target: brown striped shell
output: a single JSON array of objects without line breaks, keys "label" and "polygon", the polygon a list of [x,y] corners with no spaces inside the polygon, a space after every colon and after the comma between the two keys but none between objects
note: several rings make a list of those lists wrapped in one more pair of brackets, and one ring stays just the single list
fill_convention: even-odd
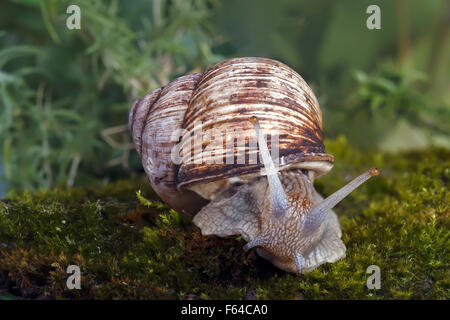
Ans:
[{"label": "brown striped shell", "polygon": [[[281,62],[264,58],[236,58],[224,61],[211,67],[203,74],[194,74],[181,77],[173,81],[164,88],[154,90],[135,103],[131,109],[129,121],[134,143],[142,159],[143,166],[155,191],[172,207],[179,210],[186,209],[192,214],[197,211],[201,198],[188,191],[193,190],[207,199],[212,199],[216,194],[227,186],[230,179],[252,177],[261,174],[262,163],[257,156],[257,161],[252,163],[249,159],[259,153],[257,148],[249,149],[249,142],[255,135],[253,127],[249,122],[250,116],[257,116],[263,131],[270,133],[276,132],[278,136],[280,169],[306,168],[311,170],[318,177],[331,169],[334,157],[325,153],[322,134],[322,117],[318,102],[312,90],[296,72]],[[171,150],[176,145],[183,151],[178,154],[181,160],[179,166],[171,161]],[[231,134],[231,152],[228,143],[226,134],[232,132],[245,136],[245,144],[239,144],[236,137]],[[245,163],[239,164],[235,162],[239,152],[245,153]],[[178,129],[185,129],[183,137],[172,135]],[[202,129],[199,135],[196,131],[196,123],[200,123]],[[214,144],[222,145],[222,149],[209,148]],[[203,160],[209,157],[218,163],[211,163]],[[268,145],[271,149],[271,139],[268,135]],[[200,136],[200,145],[194,140]],[[226,158],[233,159],[232,163],[227,163]],[[184,200],[185,196],[196,200]],[[210,149],[219,150],[210,153]]]},{"label": "brown striped shell", "polygon": [[177,188],[177,167],[171,160],[171,151],[178,141],[171,138],[173,133],[180,128],[193,90],[202,75],[198,73],[179,77],[163,88],[155,89],[133,104],[129,114],[129,125],[135,147],[141,157],[144,170],[154,190],[171,208],[189,215],[196,213],[206,202],[192,191],[186,190],[181,192]]}]

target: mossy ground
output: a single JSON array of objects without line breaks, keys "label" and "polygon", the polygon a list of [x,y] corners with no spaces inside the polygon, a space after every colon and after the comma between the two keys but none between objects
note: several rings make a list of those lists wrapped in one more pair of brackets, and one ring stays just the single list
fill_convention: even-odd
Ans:
[{"label": "mossy ground", "polygon": [[[0,298],[37,298],[152,299],[169,298],[240,299],[250,293],[260,299],[446,299],[450,298],[449,249],[450,203],[449,194],[450,172],[450,151],[434,149],[396,154],[364,153],[349,147],[344,138],[326,142],[328,152],[336,157],[336,165],[328,175],[315,181],[316,189],[324,195],[330,194],[355,176],[372,166],[377,166],[382,172],[353,193],[336,207],[343,231],[343,240],[347,247],[347,257],[339,262],[324,265],[300,277],[280,271],[251,251],[246,253],[241,249],[245,242],[238,238],[204,237],[189,219],[168,208],[160,202],[145,180],[120,181],[102,187],[61,189],[33,193],[25,192],[13,193],[0,202]],[[82,273],[82,290],[68,290],[66,286],[66,267],[72,264],[80,265]],[[381,270],[381,290],[368,290],[366,268],[371,265],[378,265]],[[142,197],[138,197],[137,190],[141,190]]]}]

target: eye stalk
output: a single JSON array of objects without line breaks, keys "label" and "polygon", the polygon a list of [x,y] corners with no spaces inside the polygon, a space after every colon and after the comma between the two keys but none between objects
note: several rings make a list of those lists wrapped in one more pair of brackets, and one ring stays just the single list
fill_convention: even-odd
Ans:
[{"label": "eye stalk", "polygon": [[275,217],[279,217],[283,216],[287,209],[288,203],[287,197],[283,188],[280,180],[278,176],[278,169],[276,168],[274,163],[269,152],[267,144],[265,140],[257,118],[258,117],[252,116],[249,121],[253,124],[256,134],[260,153],[262,157],[268,180],[270,196],[270,211]]},{"label": "eye stalk", "polygon": [[307,216],[304,227],[307,232],[311,232],[316,230],[323,222],[326,218],[329,211],[331,209],[347,196],[354,190],[373,176],[379,175],[379,170],[374,167],[357,177],[346,185],[325,199],[310,211]]}]

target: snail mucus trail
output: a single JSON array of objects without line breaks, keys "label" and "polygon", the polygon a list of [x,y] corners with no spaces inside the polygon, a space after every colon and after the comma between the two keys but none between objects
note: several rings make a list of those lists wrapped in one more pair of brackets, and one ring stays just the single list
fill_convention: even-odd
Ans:
[{"label": "snail mucus trail", "polygon": [[202,234],[207,235],[214,234],[219,236],[240,235],[248,242],[244,247],[246,251],[256,246],[259,255],[269,260],[279,268],[298,274],[311,270],[326,262],[334,262],[344,257],[346,248],[341,239],[341,230],[336,214],[332,211],[333,207],[359,186],[373,176],[380,174],[376,168],[372,168],[356,178],[331,195],[324,199],[317,193],[310,178],[305,170],[297,169],[278,171],[271,157],[257,118],[253,116],[248,120],[253,124],[264,166],[266,176],[260,176],[247,183],[231,187],[220,194],[200,211],[194,218],[194,223],[202,229]]}]

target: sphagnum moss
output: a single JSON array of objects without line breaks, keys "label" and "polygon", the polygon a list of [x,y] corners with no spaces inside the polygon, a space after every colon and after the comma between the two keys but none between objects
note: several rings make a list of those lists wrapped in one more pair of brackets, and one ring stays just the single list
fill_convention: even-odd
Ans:
[{"label": "sphagnum moss", "polygon": [[[333,264],[327,264],[300,277],[280,271],[251,251],[246,253],[241,249],[245,242],[239,238],[204,237],[190,220],[162,204],[145,181],[120,181],[100,188],[83,190],[78,188],[14,193],[0,202],[0,298],[23,297],[118,299],[177,299],[192,296],[204,299],[242,299],[250,290],[260,299],[446,299],[450,298],[449,251],[450,202],[449,197],[450,169],[450,151],[434,149],[396,154],[363,153],[348,146],[344,138],[326,142],[328,152],[336,156],[336,166],[330,173],[316,182],[317,189],[324,195],[332,193],[352,177],[371,166],[378,166],[382,174],[355,191],[336,208],[343,230],[343,240],[347,247],[347,257]],[[66,269],[69,264],[78,264],[82,271],[82,290],[67,290],[65,286]],[[369,290],[366,286],[369,265],[378,265],[381,271],[381,290]]]}]

